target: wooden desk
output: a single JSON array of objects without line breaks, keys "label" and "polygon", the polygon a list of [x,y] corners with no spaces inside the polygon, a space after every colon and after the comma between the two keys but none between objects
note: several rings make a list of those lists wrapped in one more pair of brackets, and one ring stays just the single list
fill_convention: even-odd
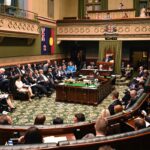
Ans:
[{"label": "wooden desk", "polygon": [[109,72],[109,68],[112,68],[114,71],[114,62],[106,62],[101,61],[97,62],[98,67],[100,65],[102,65],[102,67],[104,70],[108,70]]},{"label": "wooden desk", "polygon": [[[55,135],[54,138],[56,137],[57,139],[59,137],[61,138],[61,137],[66,137],[66,140],[70,141],[70,140],[75,140],[76,139],[73,133],[68,133],[68,134],[60,134],[60,135]],[[44,136],[44,138],[47,138],[47,137],[53,137],[53,135],[50,136]],[[56,141],[58,141],[56,140]],[[57,142],[56,143],[57,143]]]},{"label": "wooden desk", "polygon": [[111,75],[113,71],[105,70],[91,69],[83,69],[81,70],[80,70],[78,74],[86,75],[95,74],[96,72],[99,73],[100,76],[111,76]]},{"label": "wooden desk", "polygon": [[79,103],[83,104],[92,105],[98,105],[104,98],[110,94],[112,87],[112,79],[110,79],[104,83],[93,88],[94,87],[82,86],[66,85],[67,84],[61,85],[60,84],[56,86],[56,101],[61,102]]}]

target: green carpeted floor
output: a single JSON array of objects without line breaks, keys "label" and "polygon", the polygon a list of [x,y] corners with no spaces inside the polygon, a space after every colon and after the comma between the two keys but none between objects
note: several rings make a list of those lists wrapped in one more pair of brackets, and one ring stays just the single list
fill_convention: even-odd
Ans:
[{"label": "green carpeted floor", "polygon": [[[52,124],[52,119],[56,117],[60,117],[64,118],[64,123],[68,124],[69,123],[73,123],[73,118],[75,113],[81,112],[85,114],[86,118],[87,121],[91,120],[95,120],[99,115],[101,111],[103,108],[107,108],[110,103],[112,103],[112,99],[111,95],[104,99],[102,103],[97,106],[92,106],[86,105],[65,103],[55,102],[55,98],[56,94],[55,92],[51,97],[47,98],[48,97],[44,97],[40,99],[33,99],[33,101],[32,102],[26,101],[17,101],[15,100],[13,101],[15,105],[17,108],[15,111],[15,112],[9,114],[12,116],[14,125],[32,125],[34,121],[35,116],[40,113],[45,114],[46,118],[46,120],[45,124],[50,125],[48,124]],[[120,90],[120,99],[124,95],[123,92],[126,87],[127,86],[116,86],[116,88],[119,92]]]}]

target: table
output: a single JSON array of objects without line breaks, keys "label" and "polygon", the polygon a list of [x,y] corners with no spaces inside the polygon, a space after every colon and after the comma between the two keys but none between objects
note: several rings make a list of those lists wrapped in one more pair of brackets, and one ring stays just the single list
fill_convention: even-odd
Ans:
[{"label": "table", "polygon": [[98,105],[105,97],[109,95],[112,89],[112,78],[109,79],[101,84],[96,85],[92,84],[87,86],[86,84],[82,83],[62,83],[57,85],[56,88],[56,101],[59,102],[77,103],[85,104],[90,105]]},{"label": "table", "polygon": [[91,69],[83,69],[79,71],[78,74],[86,75],[95,74],[97,73],[101,76],[111,76],[113,72],[114,71],[105,70]]}]

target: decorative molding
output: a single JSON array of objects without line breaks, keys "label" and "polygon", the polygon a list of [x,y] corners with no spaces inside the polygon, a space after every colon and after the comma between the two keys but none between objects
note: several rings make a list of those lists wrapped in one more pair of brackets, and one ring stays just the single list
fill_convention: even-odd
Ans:
[{"label": "decorative molding", "polygon": [[53,55],[47,55],[41,56],[43,55],[35,56],[26,56],[18,57],[4,58],[0,58],[0,67],[7,66],[11,66],[19,64],[25,64],[38,62],[42,62],[48,60],[54,60],[63,59],[67,57],[63,54],[55,54]]},{"label": "decorative molding", "polygon": [[67,22],[63,23],[62,22],[57,24],[57,38],[63,40],[63,38],[66,39],[67,37],[71,39],[76,37],[76,39],[78,35],[78,38],[86,38],[90,37],[95,38],[105,38],[106,28],[106,26],[115,26],[115,28],[117,32],[117,37],[120,38],[131,38],[132,41],[132,38],[138,38],[142,39],[146,38],[150,38],[150,18],[143,19],[137,18],[135,19],[123,20],[119,20],[103,21],[94,21],[92,24],[92,20],[90,21],[84,21],[80,22],[77,20],[71,22],[65,23]]},{"label": "decorative molding", "polygon": [[39,27],[39,23],[34,21],[27,21],[26,19],[22,19],[18,18],[5,16],[5,17],[1,15],[0,16],[0,32],[3,32],[4,34],[7,33],[5,34],[11,33],[11,34],[15,33],[20,34],[18,33],[23,34],[31,35],[31,34],[36,36],[36,35],[40,34]]}]

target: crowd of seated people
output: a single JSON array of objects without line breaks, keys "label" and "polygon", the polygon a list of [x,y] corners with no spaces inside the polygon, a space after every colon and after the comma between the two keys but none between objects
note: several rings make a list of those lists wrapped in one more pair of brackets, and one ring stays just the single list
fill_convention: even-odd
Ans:
[{"label": "crowd of seated people", "polygon": [[120,101],[119,96],[119,92],[115,90],[115,91],[112,92],[112,97],[113,101],[112,104],[109,105],[108,109],[111,115],[113,115],[117,112],[115,111],[119,112],[127,109],[134,105],[139,97],[141,96],[144,91],[144,85],[148,76],[149,76],[149,74],[147,70],[144,70],[143,66],[141,66],[140,65],[139,70],[137,77],[133,78],[129,84],[128,87],[124,93],[125,93],[122,99]]},{"label": "crowd of seated people", "polygon": [[[79,129],[78,128],[74,130],[73,134],[74,134],[76,140],[81,139],[88,139],[96,137],[94,136],[100,137],[104,136],[111,135],[115,134],[113,130],[108,123],[107,118],[108,117],[111,115],[108,109],[103,109],[97,119],[95,123],[94,129],[91,130],[95,132],[91,132],[90,128],[89,130]],[[34,124],[34,126],[29,127],[25,133],[24,135],[19,137],[17,143],[22,144],[37,144],[44,143],[44,137],[39,129],[37,125],[44,125],[46,118],[46,116],[42,114],[38,114],[35,119]],[[134,121],[135,130],[139,130],[147,127],[146,123],[146,119],[139,117],[140,118],[135,118]],[[6,115],[2,115],[1,117],[0,115],[0,124],[3,125],[10,125],[12,124],[12,120],[10,116]],[[82,113],[78,113],[74,115],[74,123],[84,122],[86,119],[84,114]],[[57,117],[53,119],[53,123],[54,125],[63,124],[63,120],[64,119]],[[119,127],[118,131],[120,131],[117,133],[122,133],[120,129],[121,128],[121,124],[117,127]],[[113,94],[114,95],[117,97],[118,95],[117,91],[114,91]],[[145,115],[144,113],[143,117]],[[116,106],[118,106],[117,104]]]},{"label": "crowd of seated people", "polygon": [[[31,101],[33,97],[38,97],[40,98],[44,95],[48,96],[49,97],[51,95],[55,88],[55,84],[56,84],[62,80],[62,79],[67,78],[73,77],[76,70],[77,69],[75,65],[71,61],[67,62],[64,60],[58,64],[59,63],[55,60],[52,64],[50,60],[49,60],[45,63],[37,64],[33,64],[21,65],[19,64],[15,66],[9,67],[5,69],[4,68],[0,68],[0,89],[4,94],[8,93],[8,98],[10,94],[16,99],[14,95],[18,96],[19,94],[22,96],[17,99],[21,99],[25,94],[29,101]],[[6,102],[12,110],[14,107],[11,103],[11,101],[7,98],[6,97]],[[0,99],[4,99],[1,95]]]},{"label": "crowd of seated people", "polygon": [[[59,66],[56,61],[53,65],[48,61],[47,63],[43,65],[38,65],[34,64],[32,68],[31,65],[26,66],[28,67],[22,66],[18,66],[14,68],[12,68],[11,74],[14,75],[15,79],[15,84],[17,87],[17,80],[21,81],[21,86],[18,87],[18,89],[25,85],[25,92],[29,90],[28,86],[30,86],[32,94],[31,92],[29,96],[31,96],[37,92],[39,90],[43,92],[45,94],[49,91],[53,88],[55,88],[55,83],[58,83],[60,79],[57,75],[60,70],[61,72],[64,68],[66,72],[66,76],[62,76],[62,78],[73,76],[74,73],[76,68],[71,62],[69,63],[68,67],[64,67],[67,63],[63,61],[62,65],[60,66]],[[82,139],[91,138],[95,136],[104,136],[109,135],[109,129],[107,119],[110,115],[113,115],[119,112],[127,109],[131,107],[136,101],[138,97],[142,94],[144,90],[143,86],[149,74],[147,70],[145,70],[142,66],[139,68],[139,72],[137,77],[133,79],[130,84],[129,83],[128,89],[125,93],[125,95],[121,101],[119,98],[119,92],[115,90],[115,91],[112,92],[112,96],[113,102],[108,108],[103,110],[100,115],[97,119],[95,125],[95,129],[96,133],[90,133],[76,129],[74,132],[76,139]],[[43,138],[38,128],[34,126],[31,126],[27,131],[24,136],[19,139],[21,143],[28,144],[39,143],[43,143]],[[148,122],[150,122],[150,113],[145,109],[141,111],[141,115],[143,119],[139,118],[135,119],[135,122],[136,130],[139,130],[146,127],[145,119]],[[35,117],[34,125],[44,125],[46,119],[46,115],[40,114]],[[12,123],[12,118],[7,115],[1,115],[0,118],[0,124],[3,125],[11,125]],[[80,113],[74,115],[74,123],[84,122],[86,120],[84,114]],[[53,120],[53,124],[63,124],[63,119],[58,117]],[[11,102],[11,101],[8,96],[6,100],[7,103],[12,109],[15,108]],[[48,79],[50,78],[53,82],[53,83]],[[40,89],[44,88],[44,90],[43,91]],[[16,75],[15,72],[19,72]],[[29,79],[31,80],[29,83]],[[23,91],[24,93],[24,88]],[[45,89],[45,93],[44,92]]]},{"label": "crowd of seated people", "polygon": [[0,111],[3,112],[5,104],[7,105],[6,110],[12,112],[16,109],[15,108],[12,103],[10,97],[13,96],[14,92],[14,88],[18,93],[22,93],[26,94],[30,102],[32,97],[37,96],[40,98],[44,95],[50,96],[54,89],[56,83],[65,78],[69,78],[69,77],[74,75],[76,68],[71,61],[69,63],[64,60],[58,65],[57,61],[54,61],[53,65],[49,60],[44,64],[38,64],[16,65],[16,66],[4,69],[5,68],[0,68],[0,91],[4,92],[0,95],[0,102],[1,104]]}]

